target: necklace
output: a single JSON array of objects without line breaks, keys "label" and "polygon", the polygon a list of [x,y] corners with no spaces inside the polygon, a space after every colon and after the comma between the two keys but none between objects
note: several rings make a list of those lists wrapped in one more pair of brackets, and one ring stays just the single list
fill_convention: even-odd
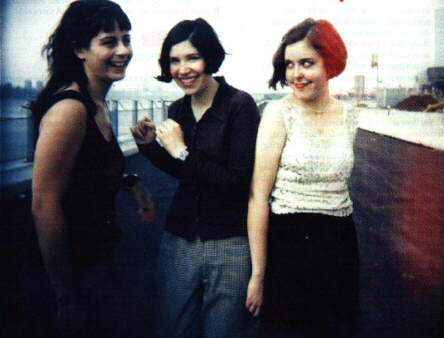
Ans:
[{"label": "necklace", "polygon": [[298,106],[304,109],[309,112],[312,112],[316,117],[320,117],[326,113],[328,108],[332,102],[332,100],[330,97],[326,105],[321,109],[315,109],[310,107],[304,106],[297,102],[296,102],[290,98],[288,101],[290,104]]},{"label": "necklace", "polygon": [[325,108],[322,110],[317,110],[310,108],[305,107],[303,108],[313,113],[313,115],[317,117],[318,118],[319,118],[323,115],[325,114]]},{"label": "necklace", "polygon": [[327,112],[327,109],[330,105],[332,101],[330,97],[326,105],[321,109],[315,109],[310,107],[302,106],[300,107],[302,107],[308,111],[313,113],[315,116],[319,118]]}]

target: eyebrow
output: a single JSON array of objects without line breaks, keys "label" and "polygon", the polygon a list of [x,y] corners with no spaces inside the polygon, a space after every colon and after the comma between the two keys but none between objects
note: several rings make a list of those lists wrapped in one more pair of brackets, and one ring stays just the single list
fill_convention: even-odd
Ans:
[{"label": "eyebrow", "polygon": [[288,59],[289,58],[284,58],[284,61],[285,63],[290,62],[300,62],[309,61],[313,61],[316,59],[312,57],[302,57],[304,58],[300,58],[296,60]]},{"label": "eyebrow", "polygon": [[[116,36],[115,37],[115,32],[103,32],[99,34],[99,36],[101,35],[103,36],[99,37],[100,40],[110,38],[115,38]],[[130,33],[128,32],[124,33],[123,32],[123,37],[127,37],[130,36]]]},{"label": "eyebrow", "polygon": [[[186,57],[197,56],[202,57],[200,53],[198,52],[194,53],[193,53],[182,55]],[[169,58],[171,59],[181,57],[179,56],[170,56]]]}]

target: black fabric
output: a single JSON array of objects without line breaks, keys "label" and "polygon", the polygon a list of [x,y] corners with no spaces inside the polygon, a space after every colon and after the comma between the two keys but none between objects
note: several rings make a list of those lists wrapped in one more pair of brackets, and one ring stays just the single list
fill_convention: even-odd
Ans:
[{"label": "black fabric", "polygon": [[308,331],[319,330],[326,332],[333,331],[334,327],[347,326],[351,328],[355,317],[359,311],[359,254],[356,233],[352,217],[338,217],[306,213],[277,215],[272,213],[270,217],[268,243],[267,267],[265,281],[263,316],[264,321],[269,327],[284,328],[301,328]]},{"label": "black fabric", "polygon": [[180,180],[179,186],[174,197],[167,216],[166,230],[178,236],[191,240],[198,234],[204,240],[246,235],[246,220],[248,195],[254,161],[255,144],[259,119],[258,108],[250,95],[227,84],[223,78],[215,77],[220,84],[211,106],[197,124],[191,108],[191,97],[187,95],[173,103],[169,108],[169,117],[179,123],[184,133],[185,141],[190,154],[184,162],[173,158],[156,142],[146,145],[139,146],[140,151],[157,167]]},{"label": "black fabric", "polygon": [[92,101],[76,91],[63,91],[53,96],[52,100],[48,104],[48,109],[57,102],[66,99],[74,99],[83,103],[87,109],[87,124],[85,136],[75,161],[69,181],[65,190],[63,201],[63,208],[70,235],[70,240],[74,267],[79,268],[92,265],[111,254],[112,250],[121,237],[121,230],[113,222],[115,209],[114,204],[115,197],[121,185],[125,166],[125,158],[114,135],[110,141],[106,140],[100,131],[95,121],[96,106]]}]

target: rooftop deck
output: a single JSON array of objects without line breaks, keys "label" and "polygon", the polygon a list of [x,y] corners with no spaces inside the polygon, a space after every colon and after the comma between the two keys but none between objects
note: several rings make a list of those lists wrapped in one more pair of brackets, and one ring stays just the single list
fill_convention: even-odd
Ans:
[{"label": "rooftop deck", "polygon": [[[351,181],[351,190],[355,208],[354,217],[357,226],[361,258],[361,293],[362,313],[359,323],[358,338],[426,338],[443,337],[442,317],[443,313],[443,204],[444,187],[443,180],[443,151],[438,149],[359,128],[356,145],[356,162]],[[156,169],[145,158],[128,152],[128,172],[137,172],[154,197],[157,211],[157,219],[153,224],[147,225],[140,222],[132,196],[124,192],[118,195],[118,221],[124,233],[123,239],[116,251],[113,263],[112,276],[105,285],[101,285],[93,292],[104,292],[109,295],[107,303],[98,305],[102,318],[109,322],[109,338],[118,337],[134,338],[145,337],[162,337],[152,331],[152,318],[156,310],[155,269],[159,242],[166,211],[177,183],[172,178]],[[36,254],[35,240],[31,227],[15,227],[23,213],[19,200],[9,200],[9,210],[2,217],[3,229],[1,244],[6,250],[3,257],[11,258],[1,271],[8,308],[1,326],[15,329],[22,333],[16,337],[49,337],[51,319],[54,314],[54,300],[42,268],[30,263],[30,257]]]}]

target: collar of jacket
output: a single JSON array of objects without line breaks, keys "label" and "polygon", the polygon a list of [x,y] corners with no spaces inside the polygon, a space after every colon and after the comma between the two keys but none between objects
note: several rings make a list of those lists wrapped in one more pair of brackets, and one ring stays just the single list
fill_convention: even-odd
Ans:
[{"label": "collar of jacket", "polygon": [[[227,109],[227,103],[228,99],[234,92],[233,87],[226,83],[224,76],[215,76],[214,79],[219,83],[219,87],[216,92],[211,105],[205,113],[205,115],[208,114],[217,119],[221,121],[225,121],[228,117],[228,114],[222,114],[220,113]],[[188,106],[191,112],[191,96],[186,94],[183,98],[181,110],[186,109]]]}]

